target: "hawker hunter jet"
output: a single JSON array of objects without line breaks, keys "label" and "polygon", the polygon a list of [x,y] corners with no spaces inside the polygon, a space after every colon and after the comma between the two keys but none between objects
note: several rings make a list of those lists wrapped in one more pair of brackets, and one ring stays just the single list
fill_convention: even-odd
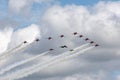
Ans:
[{"label": "hawker hunter jet", "polygon": [[59,46],[62,48],[69,48],[65,45],[63,46]]},{"label": "hawker hunter jet", "polygon": [[73,35],[77,35],[79,33],[75,32],[74,31]]}]

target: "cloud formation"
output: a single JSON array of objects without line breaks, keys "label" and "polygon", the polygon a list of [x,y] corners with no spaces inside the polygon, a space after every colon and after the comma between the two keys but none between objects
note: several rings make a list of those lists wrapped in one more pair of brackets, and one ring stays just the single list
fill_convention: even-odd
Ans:
[{"label": "cloud formation", "polygon": [[21,13],[22,10],[22,12],[27,10],[28,11],[29,11],[33,3],[37,3],[41,4],[43,2],[48,2],[52,0],[9,0],[9,9],[13,12],[17,13]]},{"label": "cloud formation", "polygon": [[[66,29],[74,31],[78,31],[79,32],[87,35],[90,36],[94,35],[94,37],[96,37],[100,40],[104,41],[107,44],[113,44],[117,45],[119,41],[119,36],[120,32],[119,25],[120,27],[119,21],[119,17],[120,13],[118,9],[119,9],[120,2],[112,2],[104,3],[106,2],[101,2],[99,3],[93,7],[92,7],[89,9],[88,7],[82,6],[70,5],[62,7],[58,5],[54,6],[51,8],[47,10],[43,19],[46,21],[44,22],[49,24],[48,25],[57,31],[63,31],[64,33],[65,29]],[[113,39],[114,37],[115,41],[113,42],[112,38]],[[112,10],[111,8],[112,6]]]},{"label": "cloud formation", "polygon": [[8,44],[10,43],[12,34],[13,34],[13,29],[11,28],[5,28],[4,30],[0,30],[0,53],[1,53],[7,50]]},{"label": "cloud formation", "polygon": [[[43,70],[41,72],[31,76],[32,77],[25,78],[22,80],[29,80],[35,78],[39,80],[40,78],[44,80],[81,80],[110,80],[111,76],[107,73],[111,73],[117,70],[120,70],[120,63],[119,65],[120,58],[120,54],[119,56],[120,50],[120,22],[120,12],[119,8],[120,4],[120,0],[116,2],[100,2],[97,4],[93,6],[87,7],[88,6],[74,5],[68,5],[64,6],[58,5],[54,5],[47,10],[42,17],[40,24],[40,28],[38,25],[32,24],[31,26],[15,31],[12,35],[12,39],[8,40],[6,44],[6,46],[3,46],[5,50],[8,45],[8,44],[11,40],[10,46],[16,45],[21,42],[25,40],[29,41],[34,40],[35,37],[37,37],[36,34],[40,34],[39,31],[39,27],[41,30],[41,40],[40,44],[36,46],[32,46],[28,51],[27,53],[28,55],[26,56],[32,56],[48,49],[52,47],[53,49],[62,44],[66,44],[70,46],[77,46],[80,44],[86,43],[84,41],[76,38],[71,37],[70,34],[71,34],[76,31],[84,35],[92,40],[94,40],[101,45],[101,47],[97,49],[97,48],[90,52],[88,52],[84,55],[77,58],[71,61],[67,61]],[[41,1],[39,0],[31,0],[29,4],[29,0],[18,0],[20,1],[14,0],[10,0],[9,5],[11,9],[12,10],[16,10],[14,11],[19,12],[24,8],[31,5],[31,1],[34,2]],[[42,58],[46,58],[40,61],[43,61],[52,57],[57,54],[59,54],[61,50],[59,51],[54,53],[44,57]],[[59,40],[58,37],[60,34],[64,34],[69,37],[63,40]],[[55,38],[55,40],[50,42],[48,42],[46,38],[49,36],[51,36]],[[98,71],[98,75],[94,74]],[[106,72],[102,72],[99,70],[102,70]],[[11,37],[10,33],[8,38]],[[22,57],[26,57],[25,54],[24,56],[20,56]],[[81,71],[81,74],[77,73]],[[16,5],[12,5],[16,3]],[[3,49],[2,47],[0,50]],[[59,76],[61,77],[56,77]],[[119,76],[118,79],[119,80]]]},{"label": "cloud formation", "polygon": [[[120,32],[120,23],[119,25],[120,20],[120,16],[119,7],[120,3],[119,1],[117,2],[99,2],[99,3],[95,5],[90,7],[74,5],[69,5],[65,6],[55,5],[49,8],[45,13],[42,19],[44,23],[44,25],[47,29],[47,31],[46,35],[51,34],[53,34],[51,35],[58,33],[56,34],[62,33],[66,35],[68,35],[75,31],[80,32],[78,33],[83,34],[87,37],[90,37],[90,39],[94,40],[101,45],[101,48],[93,50],[93,51],[86,53],[86,55],[79,57],[82,58],[77,60],[79,60],[78,63],[83,63],[83,65],[79,64],[76,63],[77,66],[72,67],[65,71],[63,68],[63,70],[59,69],[64,72],[60,74],[63,74],[68,71],[69,73],[73,73],[69,71],[72,69],[74,69],[74,71],[78,70],[81,72],[87,72],[103,70],[110,72],[117,70],[119,70],[118,66],[119,59],[120,56],[117,55],[119,51],[120,47],[119,41],[120,37],[119,38]],[[78,41],[78,40],[73,39],[69,41],[75,45],[77,45]],[[54,73],[54,69],[58,68],[53,67],[55,68],[50,71]],[[72,63],[71,66],[76,65]],[[60,68],[62,68],[63,65],[58,65],[61,66]],[[56,76],[55,73],[54,75]],[[110,65],[111,64],[113,65]]]},{"label": "cloud formation", "polygon": [[36,38],[40,38],[40,31],[39,26],[35,24],[31,24],[31,25],[22,29],[19,29],[13,33],[11,43],[11,45],[16,45],[21,43],[22,42],[26,41],[30,43],[36,39]]},{"label": "cloud formation", "polygon": [[[6,50],[9,50],[15,47],[16,46],[17,46],[23,42],[26,41],[30,43],[34,41],[36,38],[40,38],[41,37],[40,32],[39,26],[35,24],[31,24],[30,26],[16,30],[15,32],[14,29],[15,28],[5,27],[5,29],[0,30],[0,38],[1,36],[0,41],[0,46],[1,44],[0,49],[0,54],[4,54],[5,51],[6,53]],[[9,59],[3,60],[1,61],[7,61],[2,63],[0,65],[3,66],[9,64],[9,62],[12,62],[11,57],[10,56],[10,61]],[[20,56],[16,56],[19,58],[22,58],[24,56],[18,57]],[[13,60],[14,63],[14,60],[18,60],[16,59],[18,58],[14,59]]]}]

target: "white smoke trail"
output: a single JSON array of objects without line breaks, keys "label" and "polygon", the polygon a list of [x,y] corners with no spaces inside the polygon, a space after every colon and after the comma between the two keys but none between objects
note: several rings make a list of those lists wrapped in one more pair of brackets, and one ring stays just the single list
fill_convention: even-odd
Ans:
[{"label": "white smoke trail", "polygon": [[9,71],[14,68],[24,64],[31,61],[35,60],[49,53],[49,51],[45,51],[47,52],[44,52],[38,55],[33,57],[19,62],[9,66],[4,69],[3,68],[0,72],[0,75],[4,74],[5,72]]},{"label": "white smoke trail", "polygon": [[33,42],[29,43],[23,44],[25,43],[23,43],[17,47],[13,49],[9,52],[5,53],[4,55],[0,57],[0,60],[7,58],[9,56],[13,55],[17,52],[19,52],[23,50],[33,44]]},{"label": "white smoke trail", "polygon": [[76,57],[81,54],[85,52],[86,51],[90,50],[90,49],[94,48],[94,46],[90,46],[92,47],[89,47],[78,52],[69,56],[66,56],[51,62],[45,65],[41,66],[42,65],[37,65],[37,66],[33,68],[35,69],[32,68],[28,70],[27,69],[24,73],[24,71],[19,73],[18,72],[15,78],[11,78],[13,79],[19,79],[25,77],[34,73],[38,72],[44,68],[48,68],[47,67],[55,64],[62,61],[68,60],[72,58]]},{"label": "white smoke trail", "polygon": [[[67,56],[64,57],[59,60],[58,61],[61,61],[59,62],[71,59],[80,55],[81,55],[86,51],[93,49],[95,46],[91,46],[87,48],[86,48],[75,53],[71,55]],[[57,62],[57,61],[56,61],[56,62]]]},{"label": "white smoke trail", "polygon": [[[48,61],[35,65],[32,66],[32,67],[21,69],[23,70],[19,70],[15,72],[9,74],[4,77],[5,78],[7,78],[7,80],[10,76],[10,79],[18,76],[16,75],[22,73],[23,75],[23,72],[27,73],[28,71],[35,68],[36,67],[41,65],[42,67],[43,64],[47,64],[48,63],[53,62],[60,58],[71,54],[75,52],[75,51],[72,52],[68,51],[55,57]],[[86,44],[85,44],[81,46],[74,49],[74,50],[78,51],[76,50],[80,50],[85,47],[89,45],[89,43],[88,43]]]},{"label": "white smoke trail", "polygon": [[2,55],[0,55],[0,57],[1,57],[9,53],[10,53],[16,49],[22,46],[24,44],[22,43],[20,44],[14,48],[10,50],[5,51],[7,52],[2,53]]}]

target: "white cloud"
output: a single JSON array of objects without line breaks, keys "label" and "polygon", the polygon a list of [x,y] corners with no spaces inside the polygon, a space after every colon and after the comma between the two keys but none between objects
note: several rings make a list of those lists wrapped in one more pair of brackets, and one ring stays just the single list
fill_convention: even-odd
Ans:
[{"label": "white cloud", "polygon": [[[11,28],[5,28],[2,30],[0,30],[0,55],[8,49],[8,46],[11,40],[11,38],[13,33],[13,29]],[[2,65],[6,63],[6,60],[1,60],[0,65]]]},{"label": "white cloud", "polygon": [[[118,21],[120,21],[119,12],[118,7],[119,9],[120,2],[114,3],[111,2],[107,3],[102,2],[100,3],[99,3],[90,10],[88,10],[88,8],[83,6],[79,6],[73,5],[62,7],[58,5],[51,7],[53,8],[48,9],[43,18],[44,22],[48,24],[50,28],[51,27],[56,31],[61,32],[59,31],[65,32],[65,30],[70,31],[76,31],[80,32],[89,36],[96,37],[100,40],[101,40],[107,44],[118,45],[119,45],[119,39],[120,29],[119,27],[120,25]],[[115,6],[116,8],[114,12],[111,9],[112,5],[113,7]],[[112,39],[114,39],[114,43],[113,41]],[[115,5],[116,3],[116,7]]]},{"label": "white cloud", "polygon": [[[102,48],[94,49],[93,51],[89,52],[88,51],[89,55],[87,54],[82,57],[82,55],[80,58],[78,62],[79,63],[75,63],[76,60],[72,62],[69,63],[72,63],[68,66],[70,66],[68,69],[64,70],[65,65],[60,64],[59,66],[60,68],[61,74],[59,75],[67,75],[64,73],[68,72],[68,74],[72,74],[72,70],[74,74],[78,69],[78,71],[87,73],[89,72],[101,70],[108,71],[108,72],[110,71],[119,70],[119,66],[118,64],[119,60],[119,56],[116,56],[116,52],[120,49],[120,42],[119,44],[120,36],[120,26],[119,22],[120,20],[118,8],[119,8],[120,3],[119,1],[117,2],[112,2],[104,3],[106,2],[101,2],[94,6],[89,8],[85,6],[71,5],[63,6],[65,7],[58,5],[54,5],[54,6],[49,8],[45,13],[42,19],[44,22],[44,27],[47,27],[48,33],[47,32],[45,36],[47,36],[51,34],[57,36],[54,34],[62,34],[69,35],[73,32],[76,31],[80,33],[81,34],[83,34],[93,40],[94,40],[101,45]],[[46,75],[49,75],[49,73],[53,74],[53,76],[56,76],[57,73],[60,73],[59,70],[53,70],[58,68],[58,66],[54,67],[49,70],[48,70],[47,69],[43,71],[43,74]],[[88,80],[95,80],[90,76],[85,76],[89,79]],[[72,43],[76,45],[75,40],[71,40]],[[114,6],[116,7],[115,11],[112,10],[111,7],[115,7]],[[98,78],[98,80],[102,80],[104,79]],[[84,76],[83,80],[84,79],[87,80]],[[47,70],[49,72],[47,74]],[[57,46],[58,44],[54,45]],[[52,43],[51,46],[53,46]],[[87,58],[84,57],[87,56]],[[93,56],[92,57],[92,58],[89,57]],[[112,65],[112,66],[110,65],[111,63]],[[81,64],[82,62],[82,66]],[[40,75],[42,75],[41,73]],[[107,77],[109,77],[108,75]],[[55,41],[54,42],[55,44]],[[76,65],[78,66],[75,66]],[[72,67],[73,66],[75,67]],[[74,80],[74,77],[73,78]]]},{"label": "white cloud", "polygon": [[[39,26],[35,24],[31,24],[30,26],[23,28],[16,30],[18,31],[12,31],[15,29],[7,27],[3,30],[0,30],[0,54],[5,54],[3,53],[7,50],[9,50],[14,47],[20,44],[25,41],[29,42],[29,43],[33,42],[36,38],[39,38],[40,40],[41,36]],[[9,63],[10,61],[11,63],[11,60],[7,61],[8,59],[7,58],[3,60],[2,61],[0,65],[3,66]],[[23,57],[22,55],[21,58]],[[14,60],[16,60],[15,58]]]},{"label": "white cloud", "polygon": [[71,76],[66,77],[62,80],[109,80],[111,79],[106,77],[108,77],[107,73],[103,71],[100,71],[96,73],[82,74],[75,74]]},{"label": "white cloud", "polygon": [[13,12],[18,13],[22,13],[23,11],[30,10],[31,7],[33,3],[37,3],[48,2],[52,0],[9,0],[9,9]]},{"label": "white cloud", "polygon": [[13,29],[11,28],[5,28],[5,29],[1,31],[0,29],[0,53],[4,52],[7,48],[9,43],[10,43],[12,34],[13,33]]},{"label": "white cloud", "polygon": [[[45,13],[42,18],[44,26],[42,26],[43,29],[43,27],[47,28],[48,32],[44,34],[44,30],[43,32],[44,36],[41,38],[45,38],[51,35],[56,37],[55,33],[56,34],[63,33],[61,34],[69,35],[73,32],[76,31],[80,33],[80,34],[84,34],[85,36],[90,37],[90,39],[94,40],[101,45],[102,48],[98,50],[91,51],[89,55],[87,54],[82,57],[82,56],[78,59],[72,62],[72,61],[65,62],[49,68],[44,70],[38,74],[45,78],[47,75],[58,76],[58,75],[63,76],[70,75],[77,72],[78,71],[86,73],[92,72],[100,70],[109,71],[107,72],[112,71],[120,69],[120,68],[118,68],[120,65],[118,64],[119,62],[119,56],[116,56],[115,52],[116,54],[117,50],[119,55],[120,44],[119,40],[120,40],[120,14],[119,8],[120,4],[119,0],[118,2],[112,2],[104,3],[106,2],[101,2],[94,6],[89,8],[84,6],[74,5],[63,6],[57,5],[50,7]],[[27,40],[33,40],[34,37],[38,31],[38,28],[34,27],[34,29],[32,26],[37,26],[35,25],[31,25],[31,26],[14,32],[13,38],[11,44],[11,45],[16,44],[17,44],[22,41]],[[110,76],[106,76],[107,73],[101,72],[96,76],[95,74],[77,74],[63,78],[65,79],[62,80],[107,80],[108,77],[110,77]],[[54,44],[58,41],[52,41],[51,43],[43,39],[40,45],[41,46],[36,46],[45,50],[51,47],[58,46],[58,42],[57,44]],[[27,5],[27,0],[24,1],[26,1],[24,4],[24,2],[19,5],[22,5],[15,9],[19,12]],[[79,43],[75,43],[78,41],[72,39],[71,42],[71,43],[76,45]],[[34,51],[33,53],[35,53],[40,52],[40,48],[38,51]],[[31,37],[31,31],[33,35]],[[59,42],[60,45],[63,42]],[[56,80],[56,78],[52,78],[53,80],[55,79]],[[11,5],[12,5],[15,3],[13,2]],[[67,38],[65,42],[67,41],[68,40]],[[45,45],[42,44],[45,43]],[[92,55],[92,60],[91,58]]]},{"label": "white cloud", "polygon": [[120,75],[118,75],[116,80],[120,80]]},{"label": "white cloud", "polygon": [[26,5],[30,3],[26,1],[28,0],[10,0],[9,3],[10,9],[14,11],[15,9],[16,12],[20,12],[25,6],[28,6]]},{"label": "white cloud", "polygon": [[22,42],[26,41],[31,43],[31,42],[35,40],[35,38],[40,38],[41,36],[40,35],[40,31],[39,26],[35,24],[31,24],[30,26],[20,29],[19,29],[13,33],[11,42],[10,46],[11,44],[13,46],[14,44],[14,46],[20,44]]}]

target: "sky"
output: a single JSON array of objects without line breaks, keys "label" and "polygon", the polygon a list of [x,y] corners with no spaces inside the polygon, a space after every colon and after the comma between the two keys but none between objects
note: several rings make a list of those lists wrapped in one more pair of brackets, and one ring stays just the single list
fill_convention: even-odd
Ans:
[{"label": "sky", "polygon": [[[4,69],[3,68],[20,61],[34,56],[42,53],[50,48],[57,48],[58,45],[63,45],[65,44],[72,48],[87,43],[83,40],[81,40],[75,37],[71,37],[72,32],[78,32],[78,33],[83,35],[100,44],[100,47],[96,48],[93,49],[87,52],[85,52],[85,55],[79,56],[75,58],[58,64],[53,66],[51,66],[38,72],[23,78],[17,80],[75,80],[120,80],[120,40],[120,0],[0,0],[0,54],[4,54],[4,52],[15,47],[16,46],[20,44],[24,41],[33,42],[35,38],[39,38],[40,42],[32,44],[31,46],[22,51],[16,52],[20,54],[17,54],[9,57],[3,60],[0,64],[0,70]],[[25,67],[31,66],[31,64],[36,64],[49,59],[67,50],[64,50],[59,49],[56,51],[54,51],[38,60],[31,62],[19,67],[14,69],[7,73],[15,72],[15,71]],[[63,34],[68,37],[62,40],[57,37],[62,34]],[[46,38],[48,37],[51,36],[55,38],[54,40],[50,42]]]}]

